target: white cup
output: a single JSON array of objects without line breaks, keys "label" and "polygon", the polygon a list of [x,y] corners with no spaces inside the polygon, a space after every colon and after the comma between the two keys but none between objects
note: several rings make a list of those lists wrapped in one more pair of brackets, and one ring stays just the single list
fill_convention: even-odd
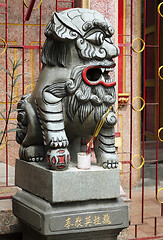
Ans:
[{"label": "white cup", "polygon": [[78,153],[77,154],[77,168],[82,169],[90,169],[91,163],[91,154],[86,154],[86,152],[80,152]]}]

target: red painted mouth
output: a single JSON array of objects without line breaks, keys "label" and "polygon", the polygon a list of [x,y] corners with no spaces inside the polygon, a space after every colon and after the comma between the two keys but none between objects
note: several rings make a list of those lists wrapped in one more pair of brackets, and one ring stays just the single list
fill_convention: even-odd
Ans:
[{"label": "red painted mouth", "polygon": [[85,83],[91,86],[93,86],[100,85],[100,84],[104,86],[109,87],[116,85],[116,84],[115,80],[111,79],[110,75],[109,77],[109,72],[113,71],[115,66],[115,63],[110,66],[89,66],[85,68],[84,69],[82,73],[83,81],[84,79]]}]

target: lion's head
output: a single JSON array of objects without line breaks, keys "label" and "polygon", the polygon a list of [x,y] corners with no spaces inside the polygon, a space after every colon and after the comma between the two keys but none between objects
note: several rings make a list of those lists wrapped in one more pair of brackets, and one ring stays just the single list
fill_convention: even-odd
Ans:
[{"label": "lion's head", "polygon": [[113,58],[119,55],[119,48],[113,44],[111,37],[114,33],[114,30],[109,21],[102,15],[96,11],[92,10],[74,8],[58,13],[54,12],[50,21],[45,30],[46,41],[43,47],[42,52],[41,60],[44,65],[55,66],[66,68],[68,63],[70,60],[67,56],[71,46],[74,45],[79,59],[80,61],[73,65],[71,75],[67,80],[67,82],[54,83],[53,86],[47,86],[45,91],[52,91],[55,96],[68,97],[67,103],[67,115],[72,121],[77,112],[79,117],[81,124],[94,109],[94,117],[96,121],[105,113],[110,105],[114,104],[115,100],[115,94],[114,85],[116,84],[109,74],[114,69],[115,65]]}]

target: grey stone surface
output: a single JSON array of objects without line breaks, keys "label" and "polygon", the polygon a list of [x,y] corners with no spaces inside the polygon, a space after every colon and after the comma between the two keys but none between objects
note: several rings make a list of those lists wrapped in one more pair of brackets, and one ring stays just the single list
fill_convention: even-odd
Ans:
[{"label": "grey stone surface", "polygon": [[[24,224],[28,226],[35,231],[45,236],[53,236],[75,234],[80,234],[97,232],[97,235],[104,232],[108,231],[108,234],[118,235],[120,231],[128,226],[128,210],[127,206],[122,199],[102,200],[95,200],[89,201],[68,203],[54,204],[52,205],[46,201],[36,196],[25,191],[23,191],[16,194],[13,198],[13,209],[14,213]],[[107,239],[105,238],[98,238],[101,239]]]},{"label": "grey stone surface", "polygon": [[61,202],[78,201],[82,201],[96,199],[109,199],[116,198],[120,197],[120,175],[118,169],[104,169],[98,166],[91,166],[91,169],[87,170],[82,170],[78,169],[74,166],[70,166],[68,170],[60,172],[56,171],[49,170],[46,163],[32,163],[16,159],[16,172],[15,181],[16,185],[23,189],[36,195],[52,203]]}]

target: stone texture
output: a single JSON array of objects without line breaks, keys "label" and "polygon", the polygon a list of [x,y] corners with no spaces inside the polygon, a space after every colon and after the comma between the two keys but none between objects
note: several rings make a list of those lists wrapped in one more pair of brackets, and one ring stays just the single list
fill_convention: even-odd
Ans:
[{"label": "stone texture", "polygon": [[[109,234],[117,234],[124,228],[128,227],[128,209],[126,204],[121,199],[103,200],[94,200],[90,201],[56,204],[52,205],[46,201],[34,195],[24,191],[23,191],[16,194],[13,198],[13,210],[15,215],[27,226],[28,226],[36,232],[40,233],[45,236],[53,236],[68,235],[70,239],[70,235],[75,235],[79,236],[75,239],[80,239],[80,234],[97,232],[99,234],[108,231]],[[107,239],[102,237],[98,239]],[[89,239],[88,236],[87,234],[87,239]]]},{"label": "stone texture", "polygon": [[89,170],[84,170],[78,169],[74,166],[70,166],[68,170],[60,172],[56,171],[49,170],[46,163],[31,163],[19,160],[16,160],[16,176],[15,180],[17,186],[42,198],[52,203],[61,202],[78,201],[82,201],[96,199],[105,199],[118,198],[120,195],[120,184],[119,169],[104,169],[101,167],[92,165]]}]

